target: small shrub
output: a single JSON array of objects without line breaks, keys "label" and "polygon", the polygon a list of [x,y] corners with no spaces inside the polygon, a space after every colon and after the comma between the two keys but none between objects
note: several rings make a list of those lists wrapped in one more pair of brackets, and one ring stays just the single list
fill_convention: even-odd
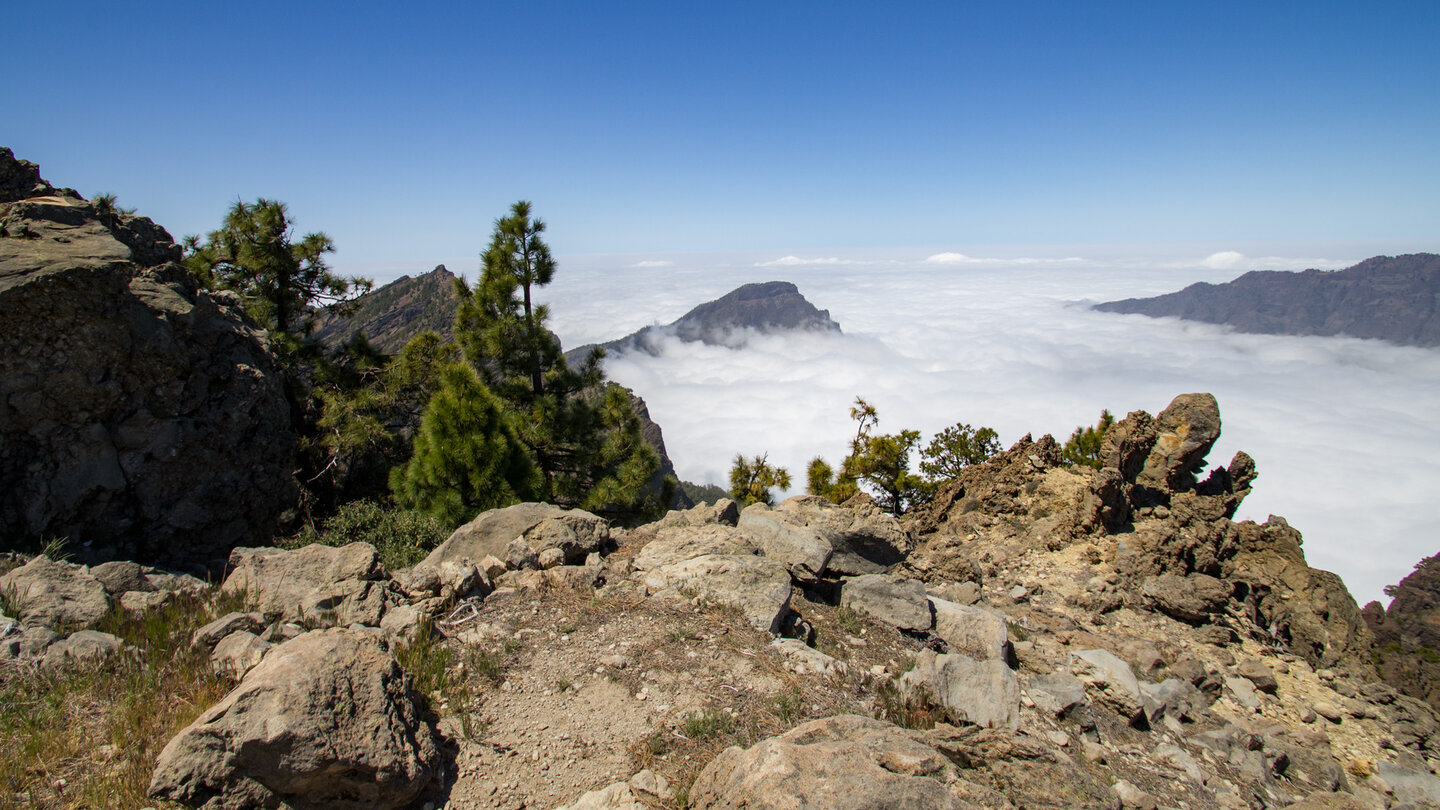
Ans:
[{"label": "small shrub", "polygon": [[705,709],[698,712],[693,712],[685,718],[682,732],[688,739],[700,741],[708,740],[731,732],[734,727],[734,718],[725,712],[711,709]]},{"label": "small shrub", "polygon": [[892,682],[884,682],[877,687],[876,694],[877,700],[876,715],[878,719],[884,720],[908,729],[932,729],[939,722],[958,724],[957,720],[949,710],[937,703],[926,688],[919,686],[903,690]]},{"label": "small shrub", "polygon": [[793,689],[773,695],[770,699],[771,707],[779,721],[786,726],[791,725],[803,715],[803,704],[798,689]]},{"label": "small shrub", "polygon": [[368,499],[343,504],[336,514],[325,520],[320,531],[309,525],[283,545],[293,548],[316,544],[338,547],[357,541],[370,544],[377,550],[385,567],[392,571],[411,566],[421,561],[432,550],[447,538],[448,533],[435,518],[421,512],[393,507],[386,507]]},{"label": "small shrub", "polygon": [[859,614],[847,606],[841,605],[836,610],[835,615],[837,623],[842,630],[853,635],[859,634],[863,628]]}]

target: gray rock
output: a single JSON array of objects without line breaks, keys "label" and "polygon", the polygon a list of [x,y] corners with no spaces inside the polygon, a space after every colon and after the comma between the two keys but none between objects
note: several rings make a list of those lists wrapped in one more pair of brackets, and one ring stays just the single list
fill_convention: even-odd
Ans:
[{"label": "gray rock", "polygon": [[1229,677],[1224,679],[1225,686],[1237,704],[1252,712],[1259,711],[1262,706],[1253,683],[1246,678]]},{"label": "gray rock", "polygon": [[1208,702],[1200,691],[1187,681],[1177,678],[1170,678],[1158,684],[1140,683],[1141,689],[1148,719],[1153,723],[1159,722],[1163,717],[1169,716],[1178,721],[1195,721],[1207,714]]},{"label": "gray rock", "polygon": [[573,803],[556,808],[556,810],[647,810],[646,805],[637,800],[629,784],[625,782],[616,782],[602,789],[586,792]]},{"label": "gray rock", "polygon": [[673,510],[659,520],[640,527],[641,531],[657,533],[663,529],[717,524],[735,527],[740,517],[740,509],[736,502],[728,498],[721,498],[713,504],[701,503],[687,510]]},{"label": "gray rock", "polygon": [[156,590],[157,591],[128,591],[120,595],[118,601],[123,611],[130,616],[143,616],[162,609],[175,598],[173,592]]},{"label": "gray rock", "polygon": [[1162,743],[1153,749],[1153,756],[1156,760],[1184,772],[1189,778],[1198,783],[1204,783],[1204,775],[1197,761],[1185,750],[1171,743]]},{"label": "gray rock", "polygon": [[425,563],[434,566],[445,560],[466,558],[478,561],[489,555],[506,560],[510,542],[524,536],[527,545],[537,553],[547,547],[559,547],[570,564],[582,563],[589,552],[600,550],[610,539],[609,526],[605,520],[583,510],[567,510],[545,503],[522,503],[500,509],[488,510],[458,529],[425,559]]},{"label": "gray rock", "polygon": [[969,606],[974,605],[981,601],[982,593],[980,585],[972,581],[963,582],[944,582],[937,585],[927,585],[927,592],[933,597],[957,604]]},{"label": "gray rock", "polygon": [[255,634],[247,631],[238,631],[228,635],[215,645],[210,657],[211,669],[218,675],[223,675],[239,679],[255,666],[259,664],[272,645]]},{"label": "gray rock", "polygon": [[654,796],[664,801],[670,800],[674,795],[674,790],[670,786],[668,780],[664,777],[655,773],[649,769],[643,769],[635,774],[628,780],[628,784],[633,790]]},{"label": "gray rock", "polygon": [[377,627],[386,608],[399,600],[389,589],[389,579],[373,547],[363,543],[354,543],[338,548],[316,544],[293,550],[270,548],[236,548],[230,558],[232,572],[221,587],[225,594],[244,594],[266,618],[267,622],[288,621],[311,626],[331,626],[357,623]]},{"label": "gray rock", "polygon": [[927,631],[934,625],[930,605],[922,582],[917,580],[888,575],[870,574],[847,579],[841,586],[841,605],[901,629]]},{"label": "gray rock", "polygon": [[551,547],[541,550],[536,556],[539,567],[543,570],[551,569],[564,564],[565,560],[565,553],[558,548]]},{"label": "gray rock", "polygon": [[47,669],[56,669],[68,666],[80,666],[97,664],[120,652],[124,647],[124,642],[115,635],[91,630],[83,630],[48,645],[44,651],[42,666]]},{"label": "gray rock", "polygon": [[997,614],[980,608],[963,605],[932,597],[929,601],[934,615],[934,634],[944,640],[953,652],[961,653],[976,659],[996,659],[1008,662],[1013,660],[1014,654],[1008,636],[1006,620]]},{"label": "gray rock", "polygon": [[297,810],[342,807],[399,808],[416,801],[442,775],[442,739],[413,690],[410,677],[401,670],[379,640],[368,633],[345,629],[308,632],[272,650],[228,695],[170,741],[159,756],[149,787],[149,796],[212,810],[258,810],[285,804]]},{"label": "gray rock", "polygon": [[[868,497],[858,496],[839,506],[817,496],[795,496],[751,518],[764,517],[765,521],[755,521],[752,532],[759,538],[770,531],[794,533],[797,537],[815,539],[792,541],[827,547],[830,553],[824,567],[830,574],[843,576],[881,573],[903,560],[912,547],[911,540],[897,519],[882,510]],[[742,525],[747,520],[742,513]]]},{"label": "gray rock", "polygon": [[779,563],[759,557],[746,555],[706,555],[657,568],[644,574],[643,581],[652,592],[673,589],[706,602],[738,609],[757,629],[775,634],[780,632],[789,609],[791,586],[789,573]]},{"label": "gray rock", "polygon": [[82,566],[38,556],[0,578],[0,590],[12,594],[12,605],[22,623],[31,626],[42,625],[54,629],[92,626],[105,616],[110,606],[104,585]]},{"label": "gray rock", "polygon": [[808,646],[801,640],[788,638],[779,638],[772,641],[770,646],[778,651],[785,660],[786,668],[798,674],[828,675],[841,673],[848,669],[846,664],[818,650]]},{"label": "gray rock", "polygon": [[419,639],[427,628],[425,621],[426,613],[417,605],[401,604],[388,610],[380,622],[380,628],[388,638],[402,644],[413,644]]},{"label": "gray rock", "polygon": [[1381,761],[1377,766],[1377,774],[1392,788],[1396,802],[1408,802],[1423,806],[1427,803],[1440,804],[1440,779],[1430,773],[1405,767],[1394,763]]},{"label": "gray rock", "polygon": [[755,545],[763,555],[784,565],[797,584],[809,585],[818,581],[833,553],[833,546],[820,532],[807,526],[790,513],[772,509],[761,502],[748,507],[742,512],[737,525],[738,529],[752,537]]},{"label": "gray rock", "polygon": [[1097,702],[1107,705],[1127,718],[1136,718],[1144,712],[1144,696],[1129,664],[1107,650],[1093,649],[1071,652],[1070,657],[1070,667],[1073,674],[1086,686],[1087,690]]},{"label": "gray rock", "polygon": [[505,563],[508,569],[517,571],[524,570],[538,570],[540,566],[539,555],[523,537],[517,537],[509,542],[504,551]]},{"label": "gray rock", "polygon": [[1076,707],[1086,704],[1086,694],[1084,684],[1070,673],[1063,671],[1032,677],[1025,691],[1037,708],[1056,718],[1065,717]]},{"label": "gray rock", "polygon": [[1002,662],[994,659],[978,661],[962,655],[938,655],[930,650],[923,650],[916,658],[914,668],[902,676],[899,682],[903,689],[913,691],[921,687],[941,705],[955,713],[961,719],[981,727],[1018,729],[1020,720],[1019,685],[1015,674]]},{"label": "gray rock", "polygon": [[265,630],[266,624],[263,615],[257,612],[246,613],[238,612],[231,612],[197,629],[192,635],[190,641],[192,647],[210,652],[224,638],[236,632],[247,632],[258,635]]},{"label": "gray rock", "polygon": [[1278,689],[1278,681],[1273,671],[1261,661],[1254,659],[1246,659],[1237,666],[1236,671],[1238,675],[1250,681],[1258,691],[1274,694]]},{"label": "gray rock", "polygon": [[844,810],[866,810],[870,808],[924,808],[936,810],[958,809],[972,806],[957,797],[948,786],[959,778],[955,767],[946,756],[920,740],[919,735],[870,718],[847,715],[811,721],[777,737],[764,740],[750,748],[728,747],[699,773],[689,792],[689,806],[698,810],[719,810],[723,808],[794,808]]},{"label": "gray rock", "polygon": [[1115,792],[1120,801],[1121,807],[1125,810],[1157,810],[1157,801],[1149,794],[1132,784],[1123,780],[1118,780],[1114,786]]},{"label": "gray rock", "polygon": [[93,566],[90,570],[91,575],[101,582],[110,596],[116,598],[127,592],[148,592],[158,590],[145,575],[145,569],[137,563],[126,561],[112,561]]}]

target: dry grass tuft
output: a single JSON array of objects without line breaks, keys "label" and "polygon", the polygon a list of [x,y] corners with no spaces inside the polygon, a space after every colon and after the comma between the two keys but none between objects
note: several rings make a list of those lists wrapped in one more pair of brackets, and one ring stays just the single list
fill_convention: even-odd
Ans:
[{"label": "dry grass tuft", "polygon": [[196,628],[233,608],[229,600],[214,593],[178,596],[165,607],[141,617],[126,616],[117,606],[96,629],[118,635],[131,647],[126,653],[100,665],[42,671],[32,665],[10,662],[0,669],[0,805],[39,808],[130,808],[154,805],[145,795],[157,757],[166,742],[233,687],[233,682],[211,674],[207,655],[190,649],[189,638]]}]

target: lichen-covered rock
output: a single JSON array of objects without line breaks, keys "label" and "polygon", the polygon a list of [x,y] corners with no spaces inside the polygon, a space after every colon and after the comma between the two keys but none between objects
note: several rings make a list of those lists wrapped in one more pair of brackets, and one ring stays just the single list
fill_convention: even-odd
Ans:
[{"label": "lichen-covered rock", "polygon": [[700,772],[689,792],[689,806],[701,810],[718,810],[722,808],[794,808],[798,810],[859,810],[873,808],[965,808],[969,806],[951,789],[958,780],[956,769],[943,754],[921,741],[918,734],[873,719],[847,715],[811,721],[747,749],[727,748]]},{"label": "lichen-covered rock", "polygon": [[52,189],[5,149],[0,151],[0,176],[12,178],[0,198],[0,535],[21,538],[64,536],[87,543],[88,554],[181,565],[219,561],[234,545],[269,540],[281,512],[295,501],[290,412],[263,334],[247,319],[237,297],[200,291],[192,275],[177,263],[181,252],[164,230],[145,218],[103,211],[71,192]]},{"label": "lichen-covered rock", "polygon": [[1195,481],[1193,474],[1220,435],[1221,423],[1218,405],[1214,396],[1207,393],[1177,395],[1156,420],[1157,437],[1136,480],[1137,484],[1150,491],[1160,493],[1189,489],[1194,487]]},{"label": "lichen-covered rock", "polygon": [[723,524],[709,524],[694,526],[670,526],[660,529],[655,537],[637,552],[633,560],[634,570],[647,571],[709,554],[753,554],[756,550],[747,535]]},{"label": "lichen-covered rock", "polygon": [[532,552],[538,553],[546,548],[560,548],[567,564],[581,564],[589,553],[602,550],[610,541],[609,523],[602,518],[581,510],[568,510],[545,503],[522,503],[499,509],[487,510],[456,530],[424,560],[425,565],[437,566],[445,560],[467,559],[477,563],[488,555],[504,560],[513,541],[521,538]]},{"label": "lichen-covered rock", "polygon": [[652,592],[673,589],[707,603],[729,607],[740,611],[753,626],[763,631],[778,635],[788,612],[792,589],[789,574],[783,566],[774,561],[751,555],[710,554],[659,567],[644,574],[643,581]]},{"label": "lichen-covered rock", "polygon": [[922,650],[915,660],[915,666],[900,679],[901,689],[912,691],[923,687],[929,697],[953,713],[958,719],[979,726],[1018,729],[1020,721],[1020,689],[1016,676],[1003,661],[997,659],[975,660],[959,654],[938,655],[930,650]]},{"label": "lichen-covered rock", "polygon": [[922,582],[898,576],[873,574],[855,577],[847,580],[842,585],[840,602],[843,607],[866,615],[901,629],[927,632],[933,625],[931,606]]},{"label": "lichen-covered rock", "polygon": [[149,796],[211,810],[270,810],[282,804],[300,810],[339,808],[400,808],[415,801],[440,778],[443,764],[440,733],[426,715],[409,679],[377,638],[367,633],[339,628],[306,633],[272,650],[232,692],[174,737],[160,754],[149,787]]},{"label": "lichen-covered rock", "polygon": [[397,601],[397,595],[390,590],[390,579],[373,547],[364,543],[353,543],[339,548],[316,544],[293,550],[270,548],[236,548],[231,555],[232,572],[222,586],[222,593],[243,594],[268,621],[287,621],[302,624],[328,626],[355,623],[378,627],[386,609]]},{"label": "lichen-covered rock", "polygon": [[84,566],[50,559],[42,555],[34,558],[25,565],[0,577],[0,591],[9,594],[21,622],[31,626],[41,625],[55,629],[87,628],[98,622],[109,610],[110,602],[104,584],[93,576]]}]

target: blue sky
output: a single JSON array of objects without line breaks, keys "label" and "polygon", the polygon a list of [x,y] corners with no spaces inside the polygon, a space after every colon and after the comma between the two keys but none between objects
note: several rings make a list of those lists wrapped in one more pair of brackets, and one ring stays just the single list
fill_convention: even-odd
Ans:
[{"label": "blue sky", "polygon": [[326,230],[338,243],[337,267],[413,262],[422,271],[438,257],[473,256],[482,248],[493,220],[515,199],[530,198],[550,225],[551,247],[562,254],[748,250],[795,251],[913,245],[1199,243],[1216,250],[1252,241],[1440,244],[1440,3],[861,3],[859,2],[378,4],[374,3],[24,3],[5,11],[6,101],[0,113],[0,143],[41,164],[46,178],[90,194],[108,190],[179,235],[213,229],[234,199],[266,196],[287,201],[301,230]]}]

